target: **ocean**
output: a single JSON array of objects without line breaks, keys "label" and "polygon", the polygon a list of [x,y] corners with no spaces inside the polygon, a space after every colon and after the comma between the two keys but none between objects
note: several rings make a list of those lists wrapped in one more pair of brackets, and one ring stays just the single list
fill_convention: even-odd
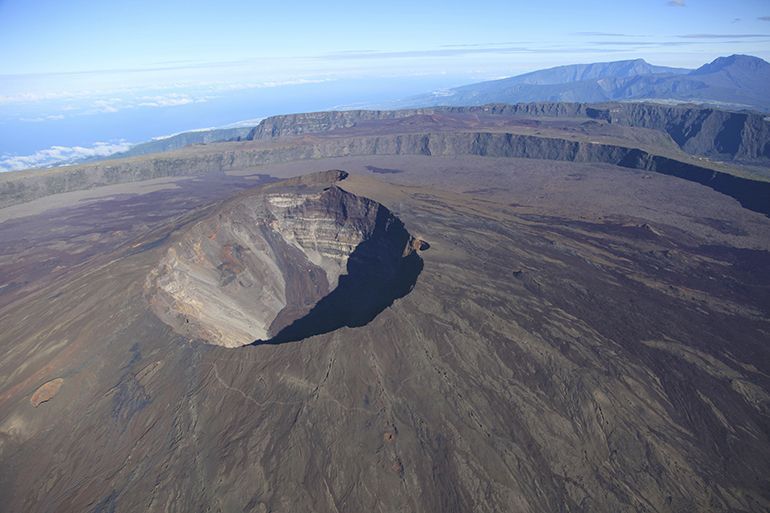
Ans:
[{"label": "ocean", "polygon": [[441,75],[437,76],[338,80],[208,92],[187,89],[142,92],[125,95],[115,94],[46,99],[21,103],[0,103],[0,171],[11,171],[26,168],[59,165],[90,157],[107,155],[151,139],[190,130],[219,127],[280,114],[336,109],[392,107],[401,99],[434,90],[458,85],[468,79]]}]

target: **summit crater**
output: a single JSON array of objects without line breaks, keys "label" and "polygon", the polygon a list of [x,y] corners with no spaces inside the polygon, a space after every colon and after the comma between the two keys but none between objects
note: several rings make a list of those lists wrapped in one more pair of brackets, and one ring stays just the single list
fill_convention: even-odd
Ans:
[{"label": "summit crater", "polygon": [[212,344],[231,348],[256,343],[298,340],[345,326],[363,325],[395,300],[410,291],[422,267],[417,251],[424,244],[411,236],[400,220],[381,204],[345,191],[336,184],[348,176],[344,171],[332,170],[275,183],[236,197],[193,225],[174,241],[146,280],[145,290],[152,309],[159,318],[180,334]]}]

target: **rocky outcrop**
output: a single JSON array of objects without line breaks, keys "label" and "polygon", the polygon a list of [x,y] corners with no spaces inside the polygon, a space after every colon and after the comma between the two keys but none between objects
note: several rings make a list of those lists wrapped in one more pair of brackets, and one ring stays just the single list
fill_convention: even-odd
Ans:
[{"label": "rocky outcrop", "polygon": [[[197,223],[169,248],[163,259],[148,277],[146,288],[153,310],[162,320],[184,335],[227,347],[238,347],[258,340],[270,341],[306,315],[324,298],[340,288],[342,280],[365,280],[374,275],[385,284],[399,281],[406,261],[416,258],[414,241],[399,220],[380,204],[344,191],[332,183],[347,176],[343,171],[332,171],[272,185],[229,202],[209,217]],[[356,315],[365,313],[357,310],[339,320],[342,326],[357,321]],[[303,327],[302,338],[316,333],[319,325]],[[362,303],[351,296],[346,301],[358,308]],[[372,297],[382,292],[382,288],[368,291]]]}]

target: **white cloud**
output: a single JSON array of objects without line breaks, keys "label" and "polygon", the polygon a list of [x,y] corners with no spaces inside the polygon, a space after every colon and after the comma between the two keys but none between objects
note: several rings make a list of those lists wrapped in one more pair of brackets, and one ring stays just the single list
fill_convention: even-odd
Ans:
[{"label": "white cloud", "polygon": [[298,77],[278,80],[253,81],[249,80],[211,81],[200,81],[155,83],[151,86],[117,87],[107,87],[99,89],[81,88],[70,90],[48,91],[27,91],[10,93],[0,90],[0,106],[14,104],[37,104],[43,102],[63,102],[71,111],[75,109],[73,103],[84,102],[98,103],[100,109],[107,109],[106,112],[114,112],[110,109],[130,108],[144,102],[146,107],[161,107],[183,105],[191,103],[201,103],[212,99],[212,94],[241,90],[271,88],[294,85],[314,84],[332,81],[332,78],[323,77],[307,78]]},{"label": "white cloud", "polygon": [[686,0],[670,0],[666,3],[670,6],[675,7],[685,7],[686,5]]},{"label": "white cloud", "polygon": [[123,102],[118,98],[111,98],[109,99],[103,99],[97,100],[93,102],[93,107],[100,112],[105,113],[114,113],[119,111]]},{"label": "white cloud", "polygon": [[86,158],[108,156],[120,152],[128,150],[132,145],[123,140],[115,143],[97,142],[90,147],[74,146],[70,147],[62,146],[54,146],[41,150],[29,155],[0,155],[0,172],[14,171],[31,168],[48,167],[73,163]]},{"label": "white cloud", "polygon": [[0,95],[0,105],[19,103],[36,103],[51,100],[69,99],[73,96],[68,93],[60,92],[51,92],[41,93],[25,92],[23,93],[4,95]]},{"label": "white cloud", "polygon": [[195,103],[202,103],[207,101],[209,97],[194,97],[184,94],[168,94],[170,95],[156,96],[147,96],[139,98],[139,101],[136,105],[140,107],[165,107],[180,106]]},{"label": "white cloud", "polygon": [[61,120],[65,118],[65,116],[60,114],[56,114],[52,115],[47,115],[38,117],[24,118],[20,118],[20,121],[27,122],[40,123],[38,122],[54,121]]},{"label": "white cloud", "polygon": [[149,96],[129,96],[122,98],[114,98],[98,99],[92,103],[93,108],[102,113],[112,113],[127,109],[142,108],[160,108],[181,106],[196,103],[203,103],[209,101],[210,96],[196,96],[178,93],[170,93],[172,94]]}]

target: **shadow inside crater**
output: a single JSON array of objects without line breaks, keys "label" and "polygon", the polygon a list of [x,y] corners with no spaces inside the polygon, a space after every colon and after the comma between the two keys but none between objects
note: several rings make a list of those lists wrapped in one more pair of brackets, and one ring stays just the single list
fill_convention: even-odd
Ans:
[{"label": "shadow inside crater", "polygon": [[377,215],[377,225],[371,238],[359,244],[349,256],[346,275],[341,275],[337,287],[313,306],[308,313],[282,329],[273,337],[267,340],[257,340],[252,345],[287,343],[330,332],[343,327],[359,327],[368,324],[380,313],[412,290],[423,267],[422,259],[415,250],[406,256],[402,256],[404,249],[411,241],[411,237],[400,220],[396,219],[385,209],[381,209],[381,215]]}]

